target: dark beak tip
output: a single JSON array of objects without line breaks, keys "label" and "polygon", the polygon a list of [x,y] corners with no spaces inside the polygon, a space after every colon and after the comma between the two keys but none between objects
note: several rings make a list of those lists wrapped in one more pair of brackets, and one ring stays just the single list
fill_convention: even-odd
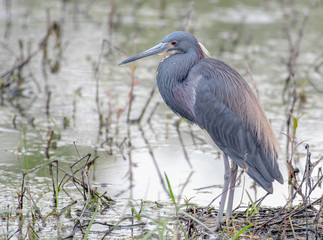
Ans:
[{"label": "dark beak tip", "polygon": [[126,60],[123,61],[118,64],[118,66],[122,66],[128,63]]}]

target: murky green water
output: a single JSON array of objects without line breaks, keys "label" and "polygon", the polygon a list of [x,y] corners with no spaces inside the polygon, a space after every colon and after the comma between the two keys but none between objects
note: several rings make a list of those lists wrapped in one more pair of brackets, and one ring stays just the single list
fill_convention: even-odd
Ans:
[{"label": "murky green water", "polygon": [[[1,94],[0,117],[0,189],[0,210],[18,205],[17,196],[21,183],[23,171],[42,164],[47,160],[46,151],[51,130],[54,134],[49,151],[50,156],[61,154],[57,159],[65,169],[73,162],[89,152],[100,156],[91,170],[91,183],[99,190],[121,202],[131,199],[143,199],[153,201],[170,201],[163,188],[158,171],[165,182],[164,173],[168,175],[176,195],[180,193],[184,183],[189,181],[181,195],[200,205],[206,205],[222,191],[220,187],[223,182],[223,167],[221,155],[218,151],[204,141],[203,135],[196,126],[191,126],[182,121],[178,131],[175,125],[179,118],[166,107],[157,90],[147,109],[140,125],[127,125],[127,116],[131,81],[130,66],[120,67],[116,65],[126,57],[118,48],[131,55],[155,45],[168,33],[182,28],[191,8],[193,9],[188,28],[210,52],[212,56],[220,58],[234,66],[258,92],[261,101],[283,150],[279,160],[285,179],[285,185],[274,184],[275,193],[264,200],[264,205],[275,206],[283,205],[288,197],[287,170],[285,161],[286,143],[286,118],[291,104],[282,101],[284,82],[287,76],[288,44],[286,33],[283,29],[282,8],[279,1],[249,1],[245,2],[227,1],[198,1],[193,7],[186,1],[136,1],[132,3],[127,1],[52,1],[1,1],[0,12],[0,75],[38,49],[41,40],[46,34],[47,20],[56,21],[60,27],[60,45],[56,45],[56,36],[52,33],[48,45],[49,65],[43,65],[43,51],[39,51],[22,70],[23,81],[19,87],[21,97],[14,83]],[[321,1],[312,12],[302,40],[297,72],[297,91],[306,95],[306,101],[301,107],[296,103],[295,115],[303,113],[297,131],[297,143],[301,143],[297,150],[298,160],[295,165],[303,172],[306,152],[304,148],[306,143],[310,145],[312,161],[317,161],[322,155],[323,137],[323,67],[315,65],[322,61],[323,37],[323,9]],[[130,118],[135,120],[139,116],[155,83],[155,72],[160,57],[156,56],[136,62],[134,97]],[[48,206],[52,192],[48,171],[44,170],[31,175],[28,179],[28,186],[36,195],[44,214],[52,210]],[[291,36],[294,40],[309,5],[308,0],[296,4]],[[101,130],[96,99],[96,86],[95,69],[98,63],[103,39],[108,39],[112,46],[105,45],[99,69],[99,103],[104,126]],[[265,194],[264,190],[251,188],[252,182],[248,176],[243,176],[245,187],[252,197],[257,198]],[[242,191],[241,185],[236,192],[236,204],[240,202]],[[50,72],[55,60],[59,61],[59,71]],[[312,197],[319,197],[322,193],[322,188],[317,188]],[[116,207],[117,211],[112,216],[117,220],[122,207]],[[249,67],[254,81],[246,71],[246,63]],[[62,198],[62,207],[70,199]],[[249,198],[245,194],[242,202],[247,203]],[[132,181],[129,180],[129,168],[132,175]],[[130,230],[125,236],[132,235]],[[288,5],[285,10],[290,13]],[[125,145],[130,142],[131,148]],[[218,206],[218,200],[213,205]]]}]

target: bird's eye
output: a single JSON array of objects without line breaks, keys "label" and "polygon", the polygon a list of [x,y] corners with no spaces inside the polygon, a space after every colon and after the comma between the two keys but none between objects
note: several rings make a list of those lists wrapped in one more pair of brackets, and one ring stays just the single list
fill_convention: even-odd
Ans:
[{"label": "bird's eye", "polygon": [[171,44],[173,46],[177,45],[178,42],[176,41],[172,41]]}]

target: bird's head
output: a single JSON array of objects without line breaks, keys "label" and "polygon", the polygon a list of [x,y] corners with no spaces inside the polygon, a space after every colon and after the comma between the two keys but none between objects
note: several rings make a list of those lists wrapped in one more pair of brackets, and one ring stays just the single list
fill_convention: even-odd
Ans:
[{"label": "bird's head", "polygon": [[163,39],[161,43],[143,52],[129,58],[118,64],[122,65],[139,59],[158,54],[159,55],[164,55],[169,56],[175,54],[182,54],[193,50],[200,54],[202,59],[204,57],[203,52],[204,48],[197,40],[194,36],[186,32],[182,31],[178,31],[172,33],[168,35]]}]

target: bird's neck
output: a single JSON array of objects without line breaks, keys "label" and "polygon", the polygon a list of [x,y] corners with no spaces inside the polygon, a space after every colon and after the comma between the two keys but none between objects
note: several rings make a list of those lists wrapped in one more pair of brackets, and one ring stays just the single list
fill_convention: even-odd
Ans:
[{"label": "bird's neck", "polygon": [[165,102],[174,112],[191,121],[194,121],[194,115],[192,107],[194,104],[194,97],[195,95],[194,90],[192,85],[195,83],[187,81],[187,77],[190,71],[195,64],[204,57],[202,52],[202,55],[200,55],[195,52],[187,52],[182,54],[174,54],[167,58],[163,59],[159,65],[157,75],[157,84],[161,95]]},{"label": "bird's neck", "polygon": [[204,57],[202,50],[200,51],[195,51],[194,50],[181,54],[175,54],[163,59],[160,63],[157,72],[157,81],[158,85],[173,86],[180,83],[184,81],[192,67],[200,60]]}]

